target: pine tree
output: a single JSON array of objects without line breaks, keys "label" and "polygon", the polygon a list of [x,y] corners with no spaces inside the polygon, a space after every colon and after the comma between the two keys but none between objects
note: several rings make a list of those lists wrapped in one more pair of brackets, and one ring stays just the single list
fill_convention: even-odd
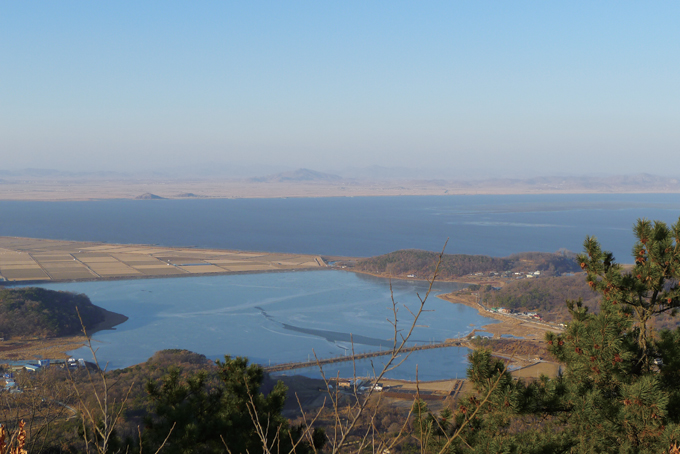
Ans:
[{"label": "pine tree", "polygon": [[[217,361],[217,377],[210,377],[204,370],[183,378],[180,369],[174,368],[158,382],[149,381],[146,387],[152,406],[151,416],[147,419],[143,439],[145,451],[154,452],[167,439],[162,452],[171,454],[225,452],[225,443],[233,453],[248,453],[255,454],[264,452],[263,443],[266,437],[267,448],[272,451],[289,452],[295,442],[297,454],[306,454],[323,447],[325,443],[325,436],[322,429],[315,429],[312,434],[313,447],[306,441],[298,442],[306,431],[304,426],[290,427],[286,418],[281,415],[286,398],[287,388],[280,380],[266,396],[260,389],[265,376],[261,366],[249,363],[246,358],[225,356],[224,361]],[[133,443],[130,450],[136,449]]]},{"label": "pine tree", "polygon": [[636,265],[627,269],[616,263],[612,254],[603,250],[595,237],[587,237],[584,244],[584,253],[577,258],[591,288],[601,295],[598,314],[592,313],[579,301],[567,301],[572,320],[563,334],[548,333],[546,337],[552,354],[565,365],[566,372],[554,379],[543,378],[529,384],[511,380],[502,363],[491,358],[489,351],[471,353],[468,377],[475,385],[478,394],[462,401],[456,412],[456,426],[465,428],[450,449],[456,452],[567,452],[655,453],[667,452],[680,438],[680,330],[655,332],[650,325],[653,318],[666,313],[675,315],[680,304],[680,220],[670,228],[661,221],[638,220],[634,228],[637,240],[633,249]]}]

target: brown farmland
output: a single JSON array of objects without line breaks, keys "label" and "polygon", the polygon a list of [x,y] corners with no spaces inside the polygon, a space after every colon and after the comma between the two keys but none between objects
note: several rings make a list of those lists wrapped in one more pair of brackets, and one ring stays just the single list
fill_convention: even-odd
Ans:
[{"label": "brown farmland", "polygon": [[207,275],[325,268],[325,263],[319,256],[190,248],[170,248],[154,246],[109,244],[92,242],[80,242],[12,237],[0,237],[0,279],[9,282],[94,280]]}]

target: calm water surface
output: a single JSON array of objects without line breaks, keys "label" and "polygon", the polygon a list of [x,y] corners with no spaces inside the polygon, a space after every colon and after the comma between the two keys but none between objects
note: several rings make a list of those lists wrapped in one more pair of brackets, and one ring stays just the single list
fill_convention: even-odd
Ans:
[{"label": "calm water surface", "polygon": [[501,256],[526,251],[554,252],[563,247],[580,253],[585,235],[594,235],[602,240],[604,248],[612,251],[619,260],[629,263],[633,239],[631,228],[637,218],[659,219],[671,223],[677,221],[680,214],[680,194],[626,194],[622,195],[538,195],[386,197],[267,199],[169,200],[113,200],[86,202],[22,202],[0,201],[0,235],[87,241],[145,244],[353,256],[371,256],[406,248],[440,250],[446,238],[451,238],[447,252]]},{"label": "calm water surface", "polygon": [[[0,202],[0,235],[105,242],[353,256],[371,256],[406,248],[439,250],[449,237],[447,252],[501,256],[524,251],[553,252],[561,248],[580,252],[586,235],[594,235],[622,262],[629,262],[634,239],[630,228],[639,217],[674,223],[680,214],[680,194],[628,194],[608,195],[449,196],[207,200],[113,200],[86,202]],[[263,364],[307,359],[313,350],[321,357],[341,355],[349,348],[349,333],[353,333],[357,351],[382,349],[391,333],[385,318],[390,315],[388,282],[341,272],[302,272],[292,273],[86,283],[51,284],[44,287],[87,293],[95,304],[131,317],[114,331],[96,333],[100,356],[114,368],[143,362],[161,348],[185,348],[217,358],[225,354],[249,356],[253,361]],[[426,315],[427,327],[415,332],[414,341],[425,342],[457,336],[493,320],[485,320],[470,308],[432,299],[430,307],[437,311]],[[465,349],[441,349],[414,353],[400,370],[411,378],[418,363],[422,379],[446,378],[465,373]],[[423,290],[412,283],[394,282],[399,301],[416,306],[415,292]],[[372,368],[370,360],[359,363],[360,375]],[[402,308],[399,321],[408,321]],[[342,375],[352,374],[345,364]]]},{"label": "calm water surface", "polygon": [[[389,281],[340,271],[310,271],[243,275],[75,283],[47,284],[42,287],[86,293],[96,305],[129,316],[129,320],[114,330],[95,333],[94,338],[100,360],[108,361],[110,368],[120,368],[143,362],[160,349],[179,348],[199,352],[214,359],[229,355],[247,356],[253,361],[264,365],[292,361],[306,360],[315,353],[322,358],[343,355],[351,348],[350,333],[357,352],[387,349],[394,332],[385,318],[392,316]],[[483,317],[471,308],[446,302],[432,295],[427,305],[429,312],[424,313],[411,341],[421,344],[461,336],[494,320]],[[415,365],[419,363],[420,379],[435,379],[464,374],[466,349],[448,348],[413,354],[394,377],[415,377]],[[400,308],[398,314],[399,325],[406,328],[411,318],[403,304],[415,311],[418,304],[416,293],[423,295],[426,289],[423,283],[395,281],[392,287]],[[436,284],[435,294],[458,289],[458,284]],[[359,373],[364,376],[371,367],[369,360],[359,364]],[[348,363],[340,367],[342,373],[352,373]],[[88,353],[82,350],[72,353],[78,357],[86,357]],[[318,377],[318,371],[302,371]],[[334,375],[339,368],[330,367]],[[376,366],[382,361],[374,358]]]}]

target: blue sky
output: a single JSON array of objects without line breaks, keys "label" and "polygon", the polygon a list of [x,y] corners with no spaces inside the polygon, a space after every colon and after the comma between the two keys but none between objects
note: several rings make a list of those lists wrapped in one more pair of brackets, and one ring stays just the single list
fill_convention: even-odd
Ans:
[{"label": "blue sky", "polygon": [[670,2],[287,2],[56,2],[3,2],[0,6],[0,170],[33,167],[82,170],[139,170],[219,165],[262,165],[311,168],[328,171],[374,165],[437,169],[457,176],[478,175],[637,173],[679,174],[680,162],[680,3]]}]

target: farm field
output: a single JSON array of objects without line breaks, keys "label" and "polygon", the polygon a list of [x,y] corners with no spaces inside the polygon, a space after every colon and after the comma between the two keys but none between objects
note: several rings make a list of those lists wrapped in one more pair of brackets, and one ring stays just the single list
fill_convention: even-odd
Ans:
[{"label": "farm field", "polygon": [[154,246],[109,244],[92,242],[80,242],[12,237],[0,237],[0,280],[7,282],[66,281],[120,279],[190,275],[200,275],[306,269],[325,267],[325,262],[318,256],[292,254],[247,252],[210,249],[180,248],[169,248]]}]

